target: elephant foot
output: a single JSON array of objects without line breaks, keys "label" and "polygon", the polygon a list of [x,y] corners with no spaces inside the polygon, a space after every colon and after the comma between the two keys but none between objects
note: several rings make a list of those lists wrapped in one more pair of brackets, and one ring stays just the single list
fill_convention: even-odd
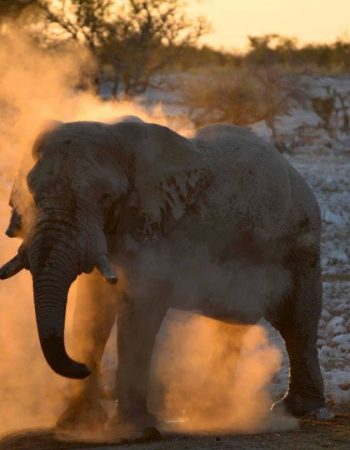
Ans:
[{"label": "elephant foot", "polygon": [[106,432],[109,438],[115,440],[126,442],[149,442],[161,439],[161,434],[157,428],[158,422],[157,418],[149,412],[126,413],[122,413],[118,408],[116,412],[109,421],[106,427]]},{"label": "elephant foot", "polygon": [[96,430],[101,430],[107,420],[108,416],[99,400],[97,399],[82,399],[72,399],[64,411],[58,419],[56,423],[56,428],[60,431],[83,430],[95,431]]},{"label": "elephant foot", "polygon": [[291,395],[287,394],[283,399],[279,401],[274,403],[271,408],[272,412],[279,415],[284,414],[290,414],[296,417],[308,419],[323,420],[329,420],[335,417],[334,413],[328,409],[325,405],[324,400],[319,400],[304,398],[299,395]]},{"label": "elephant foot", "polygon": [[326,407],[322,407],[309,412],[302,417],[306,419],[323,420],[329,420],[335,418],[335,414],[329,409]]}]

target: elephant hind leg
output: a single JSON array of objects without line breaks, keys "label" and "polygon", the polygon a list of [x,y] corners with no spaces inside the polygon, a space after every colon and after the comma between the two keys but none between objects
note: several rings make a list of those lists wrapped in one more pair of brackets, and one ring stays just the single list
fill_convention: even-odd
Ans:
[{"label": "elephant hind leg", "polygon": [[317,345],[317,333],[322,304],[322,286],[320,264],[318,252],[312,253],[303,252],[294,256],[287,262],[292,276],[292,285],[289,295],[285,297],[270,321],[274,327],[278,330],[284,339],[289,358],[290,372],[289,389],[282,402],[289,412],[297,416],[302,416],[310,414],[317,418],[321,418],[322,414],[329,419],[325,406],[324,387],[318,358]]}]

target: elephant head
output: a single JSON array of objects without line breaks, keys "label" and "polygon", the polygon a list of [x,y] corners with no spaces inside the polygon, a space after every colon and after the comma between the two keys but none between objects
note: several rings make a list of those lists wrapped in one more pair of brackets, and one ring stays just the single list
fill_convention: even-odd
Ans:
[{"label": "elephant head", "polygon": [[[10,203],[13,208],[11,222],[6,234],[12,237],[23,237],[23,242],[16,256],[0,269],[0,279],[10,278],[25,267],[32,273],[36,319],[40,342],[45,358],[53,370],[61,375],[72,378],[85,378],[91,371],[83,364],[72,360],[67,354],[64,342],[65,317],[68,291],[75,278],[83,272],[89,273],[96,267],[108,282],[115,283],[118,277],[109,264],[108,239],[122,231],[118,224],[132,211],[137,220],[124,223],[128,231],[143,239],[155,232],[166,233],[167,228],[178,221],[188,208],[194,208],[196,197],[208,184],[208,172],[201,156],[191,142],[164,127],[136,121],[125,120],[111,125],[93,122],[58,123],[48,131],[39,135],[32,149],[34,164],[24,177],[25,183],[16,180]],[[23,184],[29,193],[28,200],[23,201]]]}]

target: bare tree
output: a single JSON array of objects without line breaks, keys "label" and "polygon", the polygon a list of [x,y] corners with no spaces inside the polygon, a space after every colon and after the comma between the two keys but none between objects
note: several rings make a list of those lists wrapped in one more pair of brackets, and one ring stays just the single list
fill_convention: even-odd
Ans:
[{"label": "bare tree", "polygon": [[169,64],[169,56],[177,56],[185,46],[194,44],[202,34],[208,30],[206,22],[201,17],[191,21],[183,11],[186,2],[182,0],[126,0],[123,6],[115,0],[58,0],[54,2],[47,0],[38,0],[38,4],[45,18],[45,33],[41,30],[40,35],[45,37],[47,46],[72,39],[89,48],[97,58],[101,70],[99,75],[109,79],[113,84],[113,90],[115,97],[122,92],[128,95],[133,95],[143,92],[150,84],[155,73]]},{"label": "bare tree", "polygon": [[169,59],[175,59],[186,46],[193,45],[208,28],[207,23],[201,18],[191,22],[181,10],[183,3],[178,0],[129,0],[128,4],[111,33],[109,45],[106,49],[106,61],[111,60],[115,74],[114,85],[116,92],[121,84],[126,94],[131,95],[143,92],[151,84],[152,76],[169,64]]},{"label": "bare tree", "polygon": [[44,39],[50,41],[57,42],[72,39],[87,47],[95,53],[99,47],[103,45],[108,36],[108,27],[111,20],[112,22],[112,7],[115,1],[111,0],[58,0],[54,3],[48,0],[38,0],[39,6],[44,15],[45,23],[47,27]]}]

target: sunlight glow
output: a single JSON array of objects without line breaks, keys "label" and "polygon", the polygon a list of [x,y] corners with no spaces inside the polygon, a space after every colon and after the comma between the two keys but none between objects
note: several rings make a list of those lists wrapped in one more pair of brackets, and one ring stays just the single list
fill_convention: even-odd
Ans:
[{"label": "sunlight glow", "polygon": [[217,47],[223,47],[227,49],[246,50],[248,41],[246,36],[251,35],[259,36],[270,33],[275,33],[290,37],[296,37],[301,44],[318,42],[327,43],[334,41],[337,37],[346,35],[350,29],[350,0],[296,0],[292,1],[288,0],[201,0],[193,3],[190,8],[191,13],[205,16],[213,26],[213,32],[202,38],[202,42]]}]

